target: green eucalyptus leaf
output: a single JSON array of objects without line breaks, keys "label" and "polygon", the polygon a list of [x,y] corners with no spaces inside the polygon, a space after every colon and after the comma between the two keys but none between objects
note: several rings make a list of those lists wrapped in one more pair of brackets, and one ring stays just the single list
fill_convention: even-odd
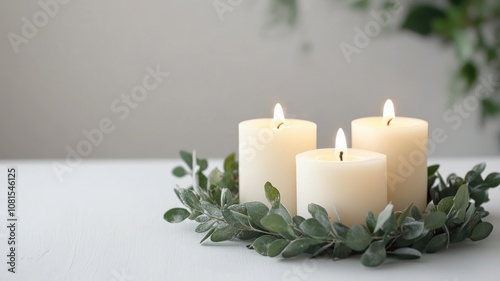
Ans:
[{"label": "green eucalyptus leaf", "polygon": [[377,221],[372,211],[369,211],[366,216],[366,225],[368,228],[370,232],[374,232],[374,231]]},{"label": "green eucalyptus leaf", "polygon": [[[456,177],[453,182],[452,185],[456,190],[465,183],[465,180],[464,179],[460,177]],[[455,192],[451,194],[449,195],[452,196],[453,196],[457,193]],[[449,190],[454,190],[452,189],[451,189]]]},{"label": "green eucalyptus leaf", "polygon": [[237,233],[235,237],[240,240],[252,240],[257,238],[263,235],[262,233],[254,231],[248,230],[241,230],[241,231]]},{"label": "green eucalyptus leaf", "polygon": [[237,169],[237,164],[235,158],[235,153],[232,153],[224,159],[224,165],[223,163],[224,171],[227,172],[232,172],[236,167]]},{"label": "green eucalyptus leaf", "polygon": [[362,254],[361,260],[362,264],[369,267],[374,267],[378,266],[383,263],[385,259],[387,254],[386,255],[385,244],[381,241],[376,241],[372,243],[371,243],[367,250]]},{"label": "green eucalyptus leaf", "polygon": [[341,223],[337,222],[334,222],[332,225],[332,226],[335,231],[335,232],[340,238],[345,239],[349,230],[349,228]]},{"label": "green eucalyptus leaf", "polygon": [[300,229],[306,234],[311,237],[316,238],[325,238],[327,237],[329,233],[328,229],[323,226],[319,221],[313,218],[309,219],[307,219],[303,222],[300,225]]},{"label": "green eucalyptus leaf", "polygon": [[429,253],[434,253],[439,251],[445,248],[447,244],[448,239],[446,234],[444,233],[443,233],[434,237],[430,240],[426,246],[426,252]]},{"label": "green eucalyptus leaf", "polygon": [[181,188],[177,187],[175,189],[174,187],[174,192],[176,196],[183,205],[186,205],[183,198],[182,199],[181,192]]},{"label": "green eucalyptus leaf", "polygon": [[223,174],[218,168],[214,168],[210,173],[208,177],[208,182],[212,185],[219,186],[223,179]]},{"label": "green eucalyptus leaf", "polygon": [[230,240],[234,238],[235,236],[239,231],[240,230],[229,225],[228,226],[217,228],[210,237],[212,242],[220,242]]},{"label": "green eucalyptus leaf", "polygon": [[248,203],[243,203],[243,206],[246,208],[248,216],[251,218],[252,222],[258,226],[263,228],[263,225],[259,222],[268,214],[269,210],[268,207],[264,204],[260,202],[246,202]]},{"label": "green eucalyptus leaf", "polygon": [[402,226],[405,221],[406,218],[410,215],[413,204],[409,204],[411,205],[406,208],[406,209],[401,212],[397,218],[397,226],[398,228]]},{"label": "green eucalyptus leaf", "polygon": [[309,247],[314,245],[318,243],[314,239],[306,238],[300,238],[290,242],[285,248],[282,253],[282,257],[285,258],[289,258],[297,256],[305,252]]},{"label": "green eucalyptus leaf", "polygon": [[246,226],[250,226],[250,222],[251,218],[250,217],[239,212],[237,212],[232,210],[230,211],[232,215],[232,216],[238,220],[241,224]]},{"label": "green eucalyptus leaf", "polygon": [[265,185],[265,194],[267,199],[273,208],[278,208],[280,204],[280,194],[278,190],[269,182],[266,182]]},{"label": "green eucalyptus leaf", "polygon": [[489,199],[488,190],[475,189],[471,191],[470,196],[474,201],[476,206],[477,207],[481,206],[484,203],[489,201]]},{"label": "green eucalyptus leaf", "polygon": [[286,221],[281,216],[274,214],[273,214],[265,216],[262,220],[261,218],[261,224],[268,230],[273,232],[280,233],[286,232],[289,226],[288,225]]},{"label": "green eucalyptus leaf", "polygon": [[381,229],[385,222],[388,221],[393,213],[392,212],[393,206],[392,204],[388,204],[382,212],[378,215],[377,222],[375,227],[374,232],[376,232]]},{"label": "green eucalyptus leaf", "polygon": [[391,233],[397,231],[397,222],[396,217],[394,213],[391,213],[391,214],[388,220],[386,220],[382,227],[382,231],[386,233]]},{"label": "green eucalyptus leaf", "polygon": [[200,201],[197,196],[192,190],[188,189],[180,189],[180,194],[184,201],[185,205],[191,209],[192,210],[202,211],[202,206],[200,203]]},{"label": "green eucalyptus leaf", "polygon": [[316,245],[315,247],[311,247],[308,251],[309,252],[307,253],[312,252],[312,254],[311,258],[313,258],[322,255],[326,253],[331,253],[332,246],[334,245],[334,242],[325,243],[326,243]]},{"label": "green eucalyptus leaf", "polygon": [[438,178],[437,175],[432,175],[428,177],[427,184],[428,189],[431,189],[433,187],[436,180]]},{"label": "green eucalyptus leaf", "polygon": [[446,214],[448,214],[450,211],[454,203],[454,198],[453,196],[449,196],[449,197],[442,198],[440,202],[439,202],[437,206],[437,210]]},{"label": "green eucalyptus leaf", "polygon": [[423,233],[424,229],[424,223],[420,221],[411,221],[409,220],[403,224],[402,227],[403,235],[402,235],[404,239],[411,240],[418,238]]},{"label": "green eucalyptus leaf", "polygon": [[244,204],[235,204],[228,206],[227,209],[232,210],[230,211],[236,212],[240,214],[247,215],[247,210]]},{"label": "green eucalyptus leaf", "polygon": [[172,172],[173,175],[180,178],[181,177],[183,177],[189,173],[185,170],[185,168],[181,166],[178,166],[174,168]]},{"label": "green eucalyptus leaf", "polygon": [[486,163],[482,162],[483,163],[480,163],[474,166],[472,170],[479,174],[482,174],[484,171],[486,167]]},{"label": "green eucalyptus leaf", "polygon": [[264,228],[272,232],[277,233],[283,236],[288,239],[294,239],[296,235],[295,234],[293,230],[289,225],[284,219],[281,215],[271,214],[266,216],[261,220],[261,224],[265,227]]},{"label": "green eucalyptus leaf", "polygon": [[483,180],[480,174],[473,170],[472,170],[468,172],[465,177],[465,181],[467,182],[469,186],[474,187],[475,187],[483,183]]},{"label": "green eucalyptus leaf", "polygon": [[211,219],[207,216],[205,215],[201,215],[199,216],[194,220],[199,223],[203,223],[208,221]]},{"label": "green eucalyptus leaf", "polygon": [[428,208],[434,208],[436,203],[437,204],[440,201],[441,197],[442,197],[440,193],[439,188],[438,186],[435,186],[429,189],[429,193],[431,200],[428,204],[426,208],[425,212],[430,212],[435,210],[431,210]]},{"label": "green eucalyptus leaf", "polygon": [[500,186],[500,173],[494,172],[495,173],[490,173],[484,180],[484,181],[481,185],[482,187],[493,188],[498,186],[499,184]]},{"label": "green eucalyptus leaf", "polygon": [[296,227],[300,227],[300,225],[304,220],[305,222],[305,218],[304,218],[300,216],[297,215],[292,218],[293,223]]},{"label": "green eucalyptus leaf", "polygon": [[308,210],[312,217],[315,219],[320,223],[327,229],[331,228],[330,227],[330,223],[327,211],[321,206],[313,203],[312,203],[308,205]]},{"label": "green eucalyptus leaf", "polygon": [[181,158],[187,166],[191,169],[193,168],[192,165],[193,160],[192,153],[185,151],[181,150],[180,152],[180,156]]},{"label": "green eucalyptus leaf", "polygon": [[207,239],[211,237],[211,236],[215,231],[217,229],[213,228],[211,229],[207,232],[207,233],[202,239],[199,243],[201,244],[202,243]]},{"label": "green eucalyptus leaf", "polygon": [[449,186],[450,187],[446,188],[455,192],[453,194],[449,194],[449,196],[454,196],[459,187],[466,183],[465,182],[464,178],[460,177],[453,173],[449,175],[447,179],[447,182]]},{"label": "green eucalyptus leaf", "polygon": [[281,204],[280,204],[278,208],[272,208],[269,210],[269,214],[275,214],[280,216],[284,218],[285,221],[289,224],[293,224],[293,221],[291,216],[287,209]]},{"label": "green eucalyptus leaf", "polygon": [[167,222],[172,223],[179,223],[183,221],[187,218],[189,217],[190,213],[188,210],[181,208],[173,208],[169,210],[164,214],[164,218]]},{"label": "green eucalyptus leaf", "polygon": [[200,171],[203,171],[207,169],[208,167],[208,161],[205,159],[197,159],[196,162],[197,160],[197,164],[199,167]]},{"label": "green eucalyptus leaf", "polygon": [[351,255],[351,250],[348,246],[341,242],[339,242],[335,244],[332,256],[335,259],[343,259],[349,257],[350,253]]},{"label": "green eucalyptus leaf", "polygon": [[464,226],[469,223],[473,216],[476,212],[476,208],[474,204],[470,204],[468,209],[467,210],[465,217],[464,222],[462,226]]},{"label": "green eucalyptus leaf", "polygon": [[217,206],[205,201],[201,201],[201,207],[211,216],[219,218],[223,217],[222,212]]},{"label": "green eucalyptus leaf", "polygon": [[461,229],[459,229],[459,230],[452,233],[451,232],[450,238],[450,242],[453,243],[458,243],[463,241],[468,238],[471,234],[472,232],[466,228]]},{"label": "green eucalyptus leaf", "polygon": [[221,202],[221,206],[225,207],[229,206],[233,204],[233,199],[232,194],[230,190],[226,188],[223,188],[222,191]]},{"label": "green eucalyptus leaf", "polygon": [[434,165],[428,166],[427,173],[428,171],[428,176],[434,175],[438,170],[440,166],[441,165],[436,165],[438,164]]},{"label": "green eucalyptus leaf", "polygon": [[464,222],[466,214],[466,210],[465,209],[461,209],[459,210],[452,210],[449,217],[451,218],[451,222],[454,224],[461,224]]},{"label": "green eucalyptus leaf", "polygon": [[489,214],[488,210],[487,212],[483,207],[477,207],[477,214],[478,214],[482,217],[480,218],[484,218],[488,216]]},{"label": "green eucalyptus leaf", "polygon": [[[396,233],[386,234],[383,236],[382,236],[380,241],[384,241],[382,242],[386,245],[391,245],[391,246],[395,244],[390,244],[395,242],[394,239],[393,235],[397,235],[398,233],[394,232]],[[374,240],[377,240],[375,237]],[[400,236],[399,238],[401,238]]]},{"label": "green eucalyptus leaf", "polygon": [[267,256],[268,254],[268,249],[272,242],[273,242],[277,239],[273,236],[267,235],[265,235],[258,238],[253,242],[252,247],[260,254],[264,256]]},{"label": "green eucalyptus leaf", "polygon": [[[422,237],[417,239],[417,241],[413,242],[413,246],[412,244],[411,247],[419,251],[424,251],[426,247],[426,246],[429,242],[434,236],[434,231],[425,230]],[[411,245],[407,245],[404,247],[409,246]]]},{"label": "green eucalyptus leaf", "polygon": [[481,214],[477,213],[475,213],[467,224],[464,228],[466,229],[472,234],[473,229],[480,223],[481,223]]},{"label": "green eucalyptus leaf", "polygon": [[411,209],[411,216],[416,220],[420,220],[422,219],[422,215],[419,209],[417,208],[419,207],[413,206]]},{"label": "green eucalyptus leaf", "polygon": [[[395,248],[408,247],[413,246],[411,245],[418,241],[417,240],[417,239],[412,240],[408,240],[404,239],[405,238],[401,236],[397,238],[396,238],[394,242],[392,244]],[[390,236],[385,236],[388,237],[390,238]]]},{"label": "green eucalyptus leaf", "polygon": [[481,222],[475,226],[470,237],[469,238],[473,241],[479,241],[484,239],[488,237],[491,233],[493,229],[493,225],[491,223],[487,222]]},{"label": "green eucalyptus leaf", "polygon": [[441,191],[445,189],[446,189],[446,184],[441,175],[438,172],[437,176],[438,174],[439,184],[439,190],[441,190]]},{"label": "green eucalyptus leaf", "polygon": [[353,250],[358,251],[362,251],[368,247],[372,241],[372,237],[370,233],[366,227],[362,225],[357,224],[350,228],[348,232],[347,233],[345,243],[347,246]]},{"label": "green eucalyptus leaf", "polygon": [[421,252],[415,249],[411,248],[400,248],[388,253],[391,256],[400,259],[420,259],[421,257]]},{"label": "green eucalyptus leaf", "polygon": [[[199,188],[203,191],[205,191],[207,190],[209,185],[208,180],[208,179],[202,172],[198,172],[197,174],[198,180],[198,184]],[[210,201],[206,198],[210,198],[207,196],[206,197],[204,193],[200,193],[199,196],[205,200]]]},{"label": "green eucalyptus leaf", "polygon": [[195,230],[195,232],[199,233],[203,233],[211,229],[215,222],[213,221],[209,221],[202,223],[197,226]]},{"label": "green eucalyptus leaf", "polygon": [[430,230],[441,228],[445,223],[448,218],[446,214],[442,212],[438,211],[431,213],[425,217],[424,221],[425,227],[426,228]]},{"label": "green eucalyptus leaf", "polygon": [[453,200],[454,202],[453,209],[457,210],[462,210],[465,216],[466,207],[467,208],[469,204],[469,195],[468,186],[464,183],[458,190]]},{"label": "green eucalyptus leaf", "polygon": [[240,222],[239,220],[235,218],[232,211],[228,209],[223,209],[222,212],[223,217],[226,223],[234,227],[239,228],[245,227],[245,224]]},{"label": "green eucalyptus leaf", "polygon": [[268,248],[268,256],[271,257],[275,257],[282,253],[285,248],[287,247],[290,242],[284,239],[277,239],[271,243]]}]

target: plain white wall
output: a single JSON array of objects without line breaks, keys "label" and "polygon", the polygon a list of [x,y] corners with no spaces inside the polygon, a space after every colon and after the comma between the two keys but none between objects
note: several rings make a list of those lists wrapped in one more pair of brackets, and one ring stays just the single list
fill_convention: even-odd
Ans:
[{"label": "plain white wall", "polygon": [[[348,64],[339,47],[341,41],[353,43],[355,26],[362,28],[374,18],[368,13],[351,12],[344,1],[301,1],[300,25],[292,30],[268,26],[270,1],[244,1],[220,19],[211,1],[181,0],[148,0],[134,1],[68,0],[26,44],[21,44],[16,55],[9,38],[10,31],[22,36],[23,16],[33,23],[33,16],[42,10],[37,1],[2,1],[0,5],[0,131],[0,158],[64,158],[67,154],[67,147],[74,149],[85,138],[81,131],[98,128],[100,121],[107,117],[115,128],[86,157],[115,158],[175,157],[179,149],[197,149],[200,156],[221,157],[238,149],[237,126],[239,121],[259,117],[270,117],[275,102],[285,105],[287,116],[312,120],[318,124],[318,147],[333,146],[334,132],[342,126],[350,137],[350,120],[370,115],[380,115],[385,99],[392,98],[396,106],[396,114],[429,120],[430,130],[441,127],[449,139],[438,146],[433,156],[491,155],[500,153],[497,138],[498,123],[490,122],[486,128],[480,129],[477,110],[455,130],[442,117],[449,100],[448,88],[451,71],[457,69],[453,50],[432,39],[426,39],[407,33],[383,31]],[[171,74],[124,118],[110,106],[124,94],[129,94],[134,87],[141,85],[149,67],[157,67]],[[304,51],[304,45],[310,46],[310,51]]]}]

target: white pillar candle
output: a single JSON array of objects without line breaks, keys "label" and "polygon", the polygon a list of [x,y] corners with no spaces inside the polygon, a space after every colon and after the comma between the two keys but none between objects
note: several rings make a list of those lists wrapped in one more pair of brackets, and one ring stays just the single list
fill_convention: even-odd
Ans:
[{"label": "white pillar candle", "polygon": [[402,210],[408,207],[412,203],[421,210],[424,210],[427,204],[427,158],[428,122],[419,119],[395,116],[393,103],[389,99],[384,107],[384,117],[368,117],[359,119],[352,121],[352,136],[353,148],[365,149],[379,152],[387,155],[388,171],[388,201],[394,205],[394,210]]},{"label": "white pillar candle", "polygon": [[[308,204],[313,203],[323,206],[327,211],[332,222],[337,220],[335,209],[342,223],[348,226],[356,224],[365,224],[366,214],[371,211],[377,214],[383,210],[387,204],[386,156],[377,152],[355,149],[347,149],[345,137],[341,129],[337,134],[336,149],[320,149],[308,151],[297,155],[297,214],[304,217],[310,217],[308,210]],[[342,151],[342,160],[339,158]]]},{"label": "white pillar candle", "polygon": [[256,119],[244,121],[239,124],[239,190],[240,202],[260,201],[267,202],[264,189],[265,182],[269,181],[280,191],[282,204],[288,209],[291,214],[296,214],[296,173],[295,156],[299,153],[316,148],[316,133],[317,127],[315,123],[309,121],[294,119],[285,119],[281,106],[277,104],[275,110],[275,119]]}]

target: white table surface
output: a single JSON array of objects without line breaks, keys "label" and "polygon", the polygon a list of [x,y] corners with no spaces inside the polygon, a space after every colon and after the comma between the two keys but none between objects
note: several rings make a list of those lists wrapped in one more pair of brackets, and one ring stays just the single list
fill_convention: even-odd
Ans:
[{"label": "white table surface", "polygon": [[[478,242],[466,242],[436,254],[424,254],[420,260],[406,261],[390,260],[378,268],[366,268],[360,264],[359,257],[334,262],[326,258],[314,259],[297,258],[288,260],[264,257],[245,247],[248,242],[198,243],[204,235],[193,232],[196,224],[190,221],[179,224],[169,224],[162,219],[166,210],[180,205],[172,190],[177,183],[185,183],[171,176],[171,171],[178,160],[121,160],[117,161],[85,161],[71,173],[65,175],[62,182],[58,181],[51,165],[52,161],[0,161],[0,261],[0,280],[46,281],[69,280],[137,281],[156,280],[425,280],[451,281],[466,280],[498,280],[500,256],[500,188],[491,191],[491,201],[484,206],[492,213],[485,219],[496,227],[488,239]],[[7,230],[6,226],[7,168],[15,165],[18,171],[18,189],[17,270],[15,274],[7,272]],[[473,159],[451,158],[429,161],[442,164],[441,172],[445,175],[452,171],[462,175],[476,163],[483,161],[488,164],[486,172],[500,171],[500,158]]]}]

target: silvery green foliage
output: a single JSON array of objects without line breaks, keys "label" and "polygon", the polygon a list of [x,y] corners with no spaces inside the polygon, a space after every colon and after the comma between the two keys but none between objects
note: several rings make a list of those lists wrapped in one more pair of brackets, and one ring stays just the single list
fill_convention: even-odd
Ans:
[{"label": "silvery green foliage", "polygon": [[[238,204],[238,164],[233,153],[225,159],[223,171],[215,169],[206,176],[204,172],[209,165],[205,159],[193,159],[193,155],[187,152],[181,151],[181,156],[188,168],[176,167],[173,172],[178,177],[189,175],[197,178],[198,187],[176,188],[175,193],[185,208],[172,208],[164,214],[164,219],[171,223],[176,223],[189,219],[197,222],[196,232],[205,234],[201,241],[209,240],[216,242],[236,239],[254,241],[247,247],[264,256],[290,258],[305,254],[312,256],[325,256],[334,259],[343,259],[355,254],[361,254],[361,261],[365,266],[374,267],[382,264],[387,257],[402,259],[419,259],[422,252],[434,253],[447,248],[452,243],[457,243],[467,240],[477,241],[487,238],[493,229],[493,225],[482,220],[488,214],[481,205],[488,200],[488,189],[500,185],[500,173],[492,173],[483,179],[481,175],[485,168],[485,164],[478,164],[462,178],[452,174],[445,181],[438,172],[439,165],[430,166],[428,170],[429,205],[423,213],[414,206],[409,206],[405,210],[393,212],[391,203],[379,214],[367,213],[366,224],[349,227],[337,222],[331,224],[326,209],[312,202],[308,207],[311,218],[306,219],[299,216],[291,216],[287,210],[280,202],[280,192],[268,181],[264,187],[270,208],[262,202],[249,202]],[[194,163],[198,165],[192,173]]]}]

